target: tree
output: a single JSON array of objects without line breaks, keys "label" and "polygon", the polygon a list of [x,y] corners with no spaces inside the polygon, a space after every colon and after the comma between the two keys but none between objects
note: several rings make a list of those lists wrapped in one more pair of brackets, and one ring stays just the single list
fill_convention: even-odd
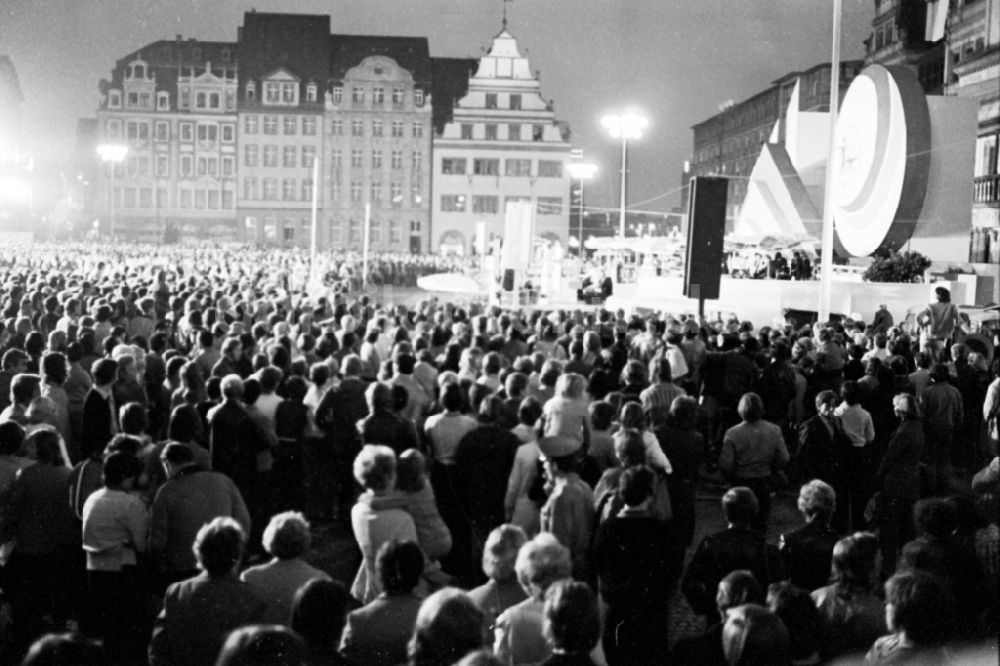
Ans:
[{"label": "tree", "polygon": [[921,253],[913,251],[901,252],[890,251],[890,252],[876,255],[871,263],[862,276],[865,281],[874,282],[910,283],[923,281],[923,274],[931,266],[932,261]]}]

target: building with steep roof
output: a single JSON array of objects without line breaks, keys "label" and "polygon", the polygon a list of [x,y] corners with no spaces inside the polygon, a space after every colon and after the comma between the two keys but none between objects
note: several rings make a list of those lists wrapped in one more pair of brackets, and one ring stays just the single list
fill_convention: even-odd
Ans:
[{"label": "building with steep roof", "polygon": [[174,41],[156,41],[116,61],[110,79],[100,81],[101,98],[97,112],[97,144],[121,144],[129,148],[124,162],[104,164],[98,171],[97,188],[102,234],[111,232],[111,215],[114,210],[114,234],[136,240],[156,241],[171,228],[190,236],[233,236],[236,204],[237,79],[236,44],[229,42],[206,42],[178,37]]},{"label": "building with steep roof", "polygon": [[521,55],[515,38],[504,26],[468,81],[468,92],[458,100],[452,111],[452,116],[434,136],[431,251],[466,253],[473,251],[477,222],[485,223],[488,237],[503,236],[506,204],[525,200],[533,205],[535,234],[567,241],[568,232],[568,201],[570,182],[566,166],[570,159],[570,136],[568,124],[557,120],[552,103],[541,96],[541,86],[526,57]]}]

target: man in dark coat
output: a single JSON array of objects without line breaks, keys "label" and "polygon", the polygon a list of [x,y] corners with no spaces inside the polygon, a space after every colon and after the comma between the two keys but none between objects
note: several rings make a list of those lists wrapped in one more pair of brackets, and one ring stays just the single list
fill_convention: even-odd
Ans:
[{"label": "man in dark coat", "polygon": [[850,495],[846,469],[845,453],[850,444],[839,420],[833,413],[839,401],[835,392],[827,390],[819,393],[815,401],[817,414],[801,425],[799,432],[799,449],[793,463],[792,468],[799,481],[819,479],[827,483],[834,489],[837,499],[836,506],[831,522],[834,529],[842,534],[847,532],[849,527],[850,506],[849,499]]},{"label": "man in dark coat", "polygon": [[88,457],[96,450],[102,451],[109,441],[119,430],[117,407],[114,401],[112,390],[118,371],[118,363],[111,359],[99,359],[92,367],[94,384],[85,397],[83,408],[81,454],[84,458]]}]

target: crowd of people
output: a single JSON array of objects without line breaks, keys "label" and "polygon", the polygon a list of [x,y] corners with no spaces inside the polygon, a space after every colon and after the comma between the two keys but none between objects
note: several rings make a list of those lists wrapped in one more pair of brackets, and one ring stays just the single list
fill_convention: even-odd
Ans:
[{"label": "crowd of people", "polygon": [[[6,248],[0,259],[0,588],[5,606],[0,662],[33,664],[624,664],[959,663],[968,650],[996,658],[1000,532],[997,523],[1000,362],[953,341],[938,307],[928,309],[930,335],[914,340],[882,316],[875,324],[846,320],[796,328],[779,319],[765,326],[664,312],[643,318],[622,312],[506,310],[480,303],[384,303],[356,289],[357,256],[321,252],[318,282],[305,254],[272,249],[78,245]],[[350,581],[310,564],[315,525],[327,525],[355,543],[358,568]],[[718,510],[726,528],[699,538],[697,503],[712,480],[724,490]],[[384,257],[395,275],[460,267],[437,257]],[[773,498],[796,496],[802,527],[774,535]],[[670,615],[681,602],[704,618],[704,631],[672,635]]]}]

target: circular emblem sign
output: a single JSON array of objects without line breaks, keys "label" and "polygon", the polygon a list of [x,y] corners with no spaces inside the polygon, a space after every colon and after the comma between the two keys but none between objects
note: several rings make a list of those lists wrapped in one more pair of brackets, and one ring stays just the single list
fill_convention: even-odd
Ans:
[{"label": "circular emblem sign", "polygon": [[866,256],[881,248],[896,250],[909,239],[920,215],[927,186],[930,160],[930,123],[926,98],[915,74],[906,68],[875,65],[866,68],[851,84],[842,102],[835,133],[836,152],[833,167],[837,170],[833,194],[835,228],[842,246],[853,256]]}]

